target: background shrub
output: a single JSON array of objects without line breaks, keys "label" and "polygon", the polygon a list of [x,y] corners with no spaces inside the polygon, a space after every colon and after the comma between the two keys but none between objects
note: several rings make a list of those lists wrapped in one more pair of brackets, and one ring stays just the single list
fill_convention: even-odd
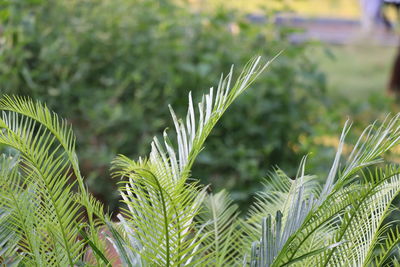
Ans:
[{"label": "background shrub", "polygon": [[194,176],[218,189],[224,187],[233,192],[233,197],[245,203],[259,185],[258,179],[266,175],[269,166],[277,164],[292,175],[301,157],[305,152],[294,145],[299,143],[299,137],[312,134],[312,125],[320,121],[324,98],[324,76],[303,50],[312,49],[309,44],[293,45],[288,42],[287,36],[291,29],[274,26],[272,22],[274,12],[265,11],[266,23],[257,24],[235,10],[221,9],[202,11],[186,2],[172,1],[112,0],[56,0],[52,1],[28,0],[22,1],[3,2],[1,17],[3,26],[0,49],[0,83],[4,93],[27,95],[44,102],[63,117],[70,118],[76,133],[83,174],[88,177],[89,186],[96,196],[109,203],[112,210],[116,207],[116,189],[109,179],[109,162],[119,152],[134,158],[150,151],[148,144],[154,134],[160,133],[169,120],[164,103],[170,103],[181,115],[187,102],[187,93],[191,89],[195,98],[200,95],[218,79],[218,73],[228,72],[231,63],[241,64],[256,54],[271,58],[284,49],[285,51],[269,70],[229,113],[213,133],[217,138],[210,138],[193,172]]}]

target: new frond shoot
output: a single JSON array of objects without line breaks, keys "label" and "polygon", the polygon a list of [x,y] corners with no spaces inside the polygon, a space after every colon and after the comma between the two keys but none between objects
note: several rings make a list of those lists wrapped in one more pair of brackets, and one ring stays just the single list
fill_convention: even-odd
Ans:
[{"label": "new frond shoot", "polygon": [[[174,148],[166,131],[162,142],[155,137],[151,145],[151,151],[148,158],[133,161],[123,156],[119,156],[113,163],[114,174],[123,178],[120,189],[123,200],[127,207],[123,214],[129,224],[137,230],[123,241],[148,264],[164,266],[183,266],[207,263],[213,254],[203,252],[208,249],[205,245],[207,238],[206,229],[196,227],[197,223],[194,219],[199,212],[205,197],[205,188],[194,182],[188,182],[191,168],[205,141],[213,128],[231,104],[257,77],[270,63],[262,64],[259,56],[248,63],[239,77],[233,83],[233,67],[225,77],[221,76],[217,89],[211,88],[208,94],[204,95],[196,110],[190,93],[187,115],[185,119],[178,118],[173,109],[169,107],[175,127],[177,148]],[[198,229],[197,233],[193,234],[194,229]]]}]

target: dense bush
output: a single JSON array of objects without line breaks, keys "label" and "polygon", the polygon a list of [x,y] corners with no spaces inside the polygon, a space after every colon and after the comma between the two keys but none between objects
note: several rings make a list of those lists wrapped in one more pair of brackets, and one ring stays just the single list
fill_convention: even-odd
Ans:
[{"label": "dense bush", "polygon": [[2,2],[2,32],[0,50],[0,84],[3,92],[30,96],[46,102],[48,106],[71,121],[78,137],[78,146],[84,175],[88,177],[89,186],[96,195],[106,200],[115,200],[116,196],[107,175],[110,160],[118,153],[134,156],[147,152],[147,144],[155,133],[159,133],[166,123],[166,112],[165,103],[171,103],[180,114],[189,89],[193,89],[193,95],[198,96],[218,78],[217,74],[227,70],[232,63],[242,62],[257,53],[270,57],[285,49],[274,65],[249,94],[239,104],[234,106],[231,114],[238,113],[242,116],[226,116],[214,133],[217,138],[211,138],[193,174],[218,188],[222,186],[236,190],[235,198],[246,199],[257,186],[254,180],[265,175],[270,166],[278,163],[292,175],[303,151],[294,151],[291,145],[297,143],[300,133],[307,136],[311,131],[311,125],[319,119],[324,83],[323,76],[312,62],[303,52],[307,45],[289,45],[286,38],[291,29],[275,27],[271,22],[272,14],[265,14],[268,19],[266,24],[252,23],[243,15],[233,10],[221,9],[206,12],[192,7],[186,2],[173,1],[113,0],[57,0],[53,1],[28,0]]}]

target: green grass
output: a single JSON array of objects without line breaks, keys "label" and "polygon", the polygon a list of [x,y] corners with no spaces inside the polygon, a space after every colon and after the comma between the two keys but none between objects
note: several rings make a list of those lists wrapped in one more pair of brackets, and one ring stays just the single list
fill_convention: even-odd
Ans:
[{"label": "green grass", "polygon": [[387,47],[369,46],[353,44],[345,46],[328,46],[314,53],[316,62],[320,65],[321,69],[326,73],[329,93],[336,94],[347,97],[353,101],[363,101],[374,95],[385,95],[388,81],[396,52],[396,48],[392,47]]},{"label": "green grass", "polygon": [[[323,165],[331,158],[339,143],[338,135],[344,123],[348,118],[353,124],[353,130],[348,139],[353,140],[359,136],[364,128],[369,122],[384,118],[389,113],[394,114],[400,112],[399,105],[395,103],[394,99],[388,97],[386,89],[397,48],[393,47],[382,47],[370,45],[353,44],[344,46],[326,45],[309,51],[312,55],[314,60],[325,74],[327,86],[327,95],[330,100],[329,110],[324,115],[324,120],[327,124],[316,125],[314,129],[316,135],[308,141],[311,142],[308,149],[312,155],[319,155],[318,158],[311,156],[310,160],[316,173],[324,177],[327,166]],[[400,150],[395,149],[391,155],[390,160],[400,162]],[[351,147],[345,146],[344,153],[347,154],[351,151]],[[302,141],[302,144],[307,143],[307,141]]]}]

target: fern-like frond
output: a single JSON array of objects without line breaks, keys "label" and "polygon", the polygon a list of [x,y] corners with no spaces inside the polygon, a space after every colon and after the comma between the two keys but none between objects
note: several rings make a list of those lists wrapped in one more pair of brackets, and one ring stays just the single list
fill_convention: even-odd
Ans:
[{"label": "fern-like frond", "polygon": [[224,190],[223,190],[215,194],[208,194],[204,201],[202,209],[198,216],[198,220],[204,229],[206,236],[203,241],[203,245],[207,249],[203,252],[210,257],[210,264],[213,266],[239,266],[243,259],[243,254],[244,252],[242,246],[241,230],[238,219],[238,206],[234,204],[228,193]]},{"label": "fern-like frond", "polygon": [[394,266],[392,267],[398,267],[400,266],[400,262],[398,258],[395,257],[390,263],[389,265],[388,263],[388,267],[390,266],[390,267]]},{"label": "fern-like frond", "polygon": [[[15,170],[16,161],[16,157],[8,156],[4,154],[0,156],[0,264],[8,266],[13,259],[18,259],[17,253],[18,244],[21,240],[21,235],[14,231],[13,223],[15,223],[16,212],[17,214],[19,212],[18,207],[13,207],[13,205],[22,205],[19,203],[21,191],[20,189],[11,187],[18,187],[21,183],[19,175]],[[20,231],[25,231],[28,229],[20,229]]]},{"label": "fern-like frond", "polygon": [[[257,228],[252,230],[253,233],[259,235],[261,232],[261,228],[260,221],[268,215],[275,215],[279,210],[283,216],[282,222],[285,223],[294,202],[297,200],[300,188],[305,199],[318,196],[319,192],[319,184],[315,176],[302,175],[293,180],[286,175],[282,170],[277,168],[274,172],[271,172],[267,178],[263,181],[264,189],[258,193],[255,201],[250,208],[248,216],[246,219],[247,223],[253,225]],[[301,164],[304,166],[305,162]]]},{"label": "fern-like frond", "polygon": [[[315,199],[315,195],[319,194],[319,188],[315,177],[305,175],[304,170],[306,158],[303,158],[297,176],[295,180],[290,179],[284,172],[278,169],[267,178],[264,183],[265,190],[257,196],[256,203],[251,206],[248,218],[243,223],[244,230],[245,228],[247,240],[255,240],[260,239],[260,242],[253,243],[252,248],[252,255],[258,255],[257,260],[253,259],[251,265],[256,266],[260,264],[263,266],[270,266],[276,256],[290,236],[301,226],[304,220],[313,206]],[[268,256],[263,254],[268,252]],[[251,247],[248,243],[247,247]],[[264,223],[260,224],[261,220]]]},{"label": "fern-like frond", "polygon": [[136,170],[136,173],[132,174],[121,193],[124,202],[129,209],[122,213],[133,222],[136,228],[136,237],[143,249],[140,253],[142,257],[146,259],[149,264],[167,266],[168,264],[175,265],[184,264],[192,255],[190,251],[192,245],[189,236],[194,228],[193,216],[197,213],[204,197],[204,193],[197,189],[195,184],[188,185],[184,183],[176,184],[169,184],[162,180],[156,170],[143,169]]},{"label": "fern-like frond", "polygon": [[400,230],[398,226],[394,228],[390,228],[383,232],[379,239],[379,243],[377,247],[379,249],[375,252],[373,256],[367,260],[365,266],[390,266],[390,260],[392,255],[397,252],[398,256],[400,241]]},{"label": "fern-like frond", "polygon": [[[253,243],[252,248],[250,264],[251,267],[268,266],[274,266],[274,259],[279,252],[279,250],[282,246],[281,237],[284,236],[282,232],[282,215],[279,210],[274,218],[270,214],[262,220],[262,228],[261,241]],[[322,244],[314,248],[310,248],[299,256],[293,258],[288,262],[280,266],[307,266],[304,261],[309,261],[309,259],[318,254],[323,253],[332,249],[340,245],[340,243],[330,245]],[[317,266],[319,265],[311,264],[311,266]]]},{"label": "fern-like frond", "polygon": [[[74,216],[81,219],[84,215],[88,220],[88,234],[98,248],[105,244],[99,239],[96,227],[100,220],[104,222],[104,215],[101,211],[101,204],[88,193],[79,169],[78,159],[75,150],[75,137],[71,127],[66,120],[61,119],[45,105],[25,97],[4,95],[0,100],[0,108],[2,115],[0,122],[0,128],[2,128],[2,143],[20,151],[22,162],[20,167],[24,176],[33,176],[43,183],[34,182],[34,190],[45,194],[36,207],[38,213],[40,208],[49,209],[46,200],[59,207],[51,212],[58,213],[57,217],[60,223],[65,219],[70,222],[65,230],[64,245],[67,250],[67,239],[74,240],[78,231],[72,227],[76,222]],[[74,252],[78,250],[82,246],[82,242],[70,242]],[[78,192],[72,194],[71,190],[74,184],[78,184]],[[54,234],[53,238],[60,238],[60,234]],[[70,257],[70,264],[76,253]],[[52,190],[51,195],[47,190]],[[64,216],[65,211],[69,216]]]},{"label": "fern-like frond", "polygon": [[[20,216],[30,216],[29,219],[17,217],[15,229],[24,229],[21,223],[30,224],[26,230],[24,238],[27,242],[20,243],[27,254],[31,254],[32,265],[73,265],[82,254],[83,243],[77,240],[78,234],[75,226],[80,213],[78,204],[73,201],[71,188],[75,183],[70,181],[71,165],[65,152],[60,145],[55,142],[56,138],[49,130],[35,120],[15,112],[4,111],[0,120],[0,143],[13,148],[20,152],[20,158],[17,166],[19,174],[24,176],[23,181],[26,185],[21,185],[17,180],[8,185],[9,194],[14,194],[25,198],[21,205],[27,205],[21,209],[30,215],[23,214]],[[16,205],[4,202],[3,207],[10,209],[15,209]]]},{"label": "fern-like frond", "polygon": [[374,133],[374,125],[367,127],[358,141],[343,171],[337,172],[340,162],[340,149],[343,145],[348,130],[347,126],[343,131],[338,152],[335,158],[334,163],[322,192],[311,211],[302,225],[289,239],[280,252],[272,266],[278,266],[288,264],[294,259],[300,257],[305,253],[304,247],[315,233],[321,232],[322,227],[329,227],[330,237],[326,241],[328,246],[335,244],[341,244],[331,249],[323,252],[318,256],[313,257],[314,263],[322,266],[348,264],[362,264],[367,259],[376,235],[393,199],[398,193],[399,186],[396,170],[386,171],[384,176],[381,172],[374,173],[368,180],[360,179],[357,173],[364,168],[380,162],[381,155],[398,143],[400,135],[399,128],[399,115],[390,120],[386,120]]},{"label": "fern-like frond", "polygon": [[400,190],[400,181],[399,168],[382,170],[371,173],[365,183],[361,185],[364,187],[358,192],[358,196],[354,200],[349,209],[345,211],[340,221],[340,225],[334,235],[332,240],[341,241],[347,240],[343,245],[327,253],[321,263],[325,265],[333,265],[342,266],[348,264],[364,265],[366,261],[370,256],[374,248],[374,241],[379,235],[379,230],[386,216],[392,202]]},{"label": "fern-like frond", "polygon": [[399,143],[400,137],[400,113],[391,118],[387,117],[378,128],[376,122],[365,128],[355,145],[350,155],[342,172],[337,174],[340,163],[340,158],[346,135],[350,129],[349,123],[346,121],[339,143],[339,147],[333,164],[330,172],[328,176],[320,198],[318,202],[320,205],[334,189],[334,187],[341,188],[347,183],[352,182],[351,177],[360,170],[366,167],[382,162],[382,155]]},{"label": "fern-like frond", "polygon": [[63,152],[68,159],[71,166],[70,172],[74,174],[76,183],[78,184],[82,200],[82,205],[85,207],[90,228],[90,236],[99,246],[99,241],[96,233],[93,210],[95,207],[91,205],[96,201],[91,200],[88,193],[82,176],[80,172],[78,160],[75,150],[76,139],[71,127],[66,120],[60,119],[57,114],[51,111],[43,104],[38,101],[36,102],[26,97],[5,95],[0,100],[0,110],[8,112],[10,114],[18,114],[30,119],[31,123],[36,122],[43,128],[47,130],[53,136],[52,145],[58,145],[63,148]]},{"label": "fern-like frond", "polygon": [[76,176],[81,178],[78,161],[75,151],[75,137],[71,128],[66,121],[59,118],[57,114],[51,111],[44,105],[38,101],[36,102],[26,97],[5,95],[0,100],[0,110],[6,111],[24,116],[38,122],[41,126],[46,128],[55,138],[64,149],[70,161]]},{"label": "fern-like frond", "polygon": [[[279,266],[281,263],[286,265],[292,262],[293,259],[299,258],[310,251],[310,248],[315,248],[322,245],[327,246],[332,246],[337,243],[327,243],[327,240],[334,234],[333,230],[337,228],[337,223],[346,209],[354,202],[354,194],[357,194],[360,189],[359,185],[352,185],[338,193],[334,199],[329,204],[321,206],[318,210],[310,212],[299,229],[290,236],[278,254],[272,266]],[[311,265],[316,264],[315,257],[313,257],[314,261]],[[319,237],[325,237],[320,239]]]},{"label": "fern-like frond", "polygon": [[2,253],[1,257],[6,260],[11,257],[19,257],[18,253],[12,253],[20,250],[27,255],[23,260],[24,264],[32,263],[33,266],[43,264],[49,261],[45,255],[40,252],[45,249],[46,245],[41,243],[41,237],[36,234],[37,230],[34,225],[37,225],[37,218],[32,211],[34,210],[34,203],[31,202],[35,195],[31,187],[27,187],[26,182],[30,177],[23,178],[21,174],[18,170],[18,157],[13,158],[13,164],[8,164],[12,161],[6,158],[3,154],[2,159],[2,166],[0,174],[0,205],[3,216],[0,226],[0,231],[5,234],[9,234],[9,236],[4,238],[5,243],[2,244]]},{"label": "fern-like frond", "polygon": [[191,233],[196,227],[195,217],[199,212],[205,193],[203,189],[194,183],[187,183],[192,164],[203,147],[204,142],[219,119],[229,106],[254,80],[266,67],[268,63],[260,66],[260,57],[249,62],[236,82],[232,85],[233,70],[225,77],[221,77],[216,92],[212,87],[208,94],[204,95],[201,102],[197,106],[198,119],[197,120],[191,94],[189,94],[189,104],[186,119],[179,119],[170,106],[170,110],[175,127],[177,140],[177,152],[165,131],[163,143],[155,138],[151,145],[151,151],[148,159],[140,159],[136,162],[120,155],[113,163],[114,175],[124,177],[126,181],[121,183],[120,191],[124,201],[128,208],[124,213],[127,220],[135,229],[135,244],[131,246],[142,258],[150,264],[166,266],[177,266],[191,264],[198,264],[201,260],[204,265],[208,257],[200,258],[195,255],[201,255],[203,236],[200,230],[195,236]]}]

